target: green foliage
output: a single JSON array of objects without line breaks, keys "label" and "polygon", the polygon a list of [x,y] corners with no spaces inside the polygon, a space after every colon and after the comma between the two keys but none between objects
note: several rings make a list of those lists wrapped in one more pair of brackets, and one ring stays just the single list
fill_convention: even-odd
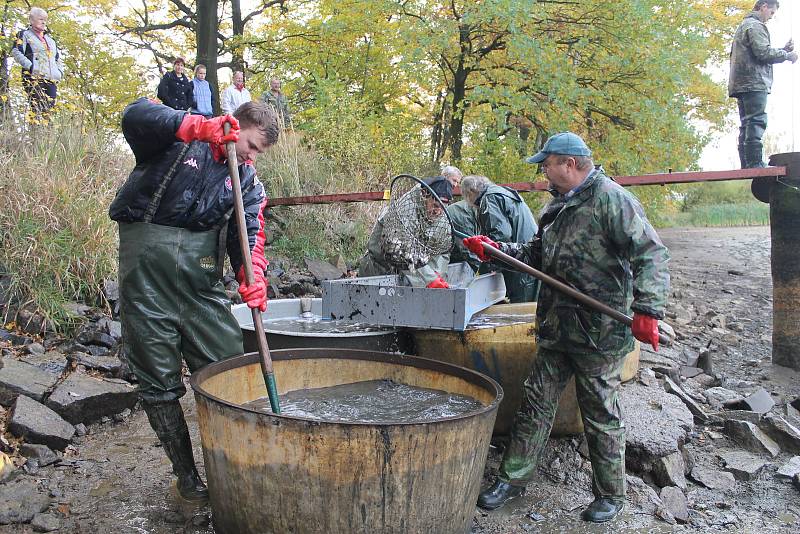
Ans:
[{"label": "green foliage", "polygon": [[660,226],[695,226],[704,227],[709,226],[713,227],[720,226],[744,226],[769,225],[769,208],[767,204],[756,201],[751,201],[746,203],[732,204],[726,203],[697,206],[689,210],[668,215],[660,221]]},{"label": "green foliage", "polygon": [[721,204],[747,204],[753,201],[753,196],[750,189],[750,180],[739,180],[741,181],[719,182],[713,182],[693,184],[687,184],[681,187],[682,197],[682,201],[680,205],[681,211],[690,211],[698,207]]},{"label": "green foliage", "polygon": [[4,207],[0,212],[0,263],[4,274],[11,282],[10,295],[22,304],[30,304],[41,312],[57,331],[68,330],[76,324],[63,306],[67,301],[81,301],[96,305],[103,304],[102,288],[104,279],[114,276],[116,268],[116,228],[106,213],[128,161],[105,136],[82,132],[81,125],[58,116],[50,125],[33,127],[22,132],[5,129],[0,133],[0,155],[5,163],[0,170],[0,194]]}]

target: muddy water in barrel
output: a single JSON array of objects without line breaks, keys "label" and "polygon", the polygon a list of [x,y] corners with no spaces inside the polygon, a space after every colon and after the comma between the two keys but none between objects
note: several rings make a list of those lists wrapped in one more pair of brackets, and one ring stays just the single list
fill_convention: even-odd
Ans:
[{"label": "muddy water in barrel", "polygon": [[[481,403],[473,398],[438,390],[416,387],[388,380],[372,380],[321,388],[290,391],[280,397],[282,414],[336,422],[393,423],[404,423],[433,421],[474,411],[484,407]],[[264,397],[243,405],[261,411],[270,412],[268,397]]]}]

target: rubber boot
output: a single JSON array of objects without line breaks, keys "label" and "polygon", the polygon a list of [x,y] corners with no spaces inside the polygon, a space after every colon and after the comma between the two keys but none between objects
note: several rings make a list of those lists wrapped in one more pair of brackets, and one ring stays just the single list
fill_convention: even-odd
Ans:
[{"label": "rubber boot", "polygon": [[740,166],[742,169],[747,168],[747,163],[745,155],[745,152],[743,144],[739,144],[738,147],[738,152],[739,156]]},{"label": "rubber boot", "polygon": [[159,403],[142,403],[151,426],[157,435],[163,446],[164,451],[172,463],[173,471],[177,478],[177,490],[181,497],[187,501],[194,503],[205,503],[208,499],[208,490],[199,475],[195,464],[190,436],[181,406],[178,400]]},{"label": "rubber boot", "polygon": [[762,168],[767,166],[763,161],[763,146],[760,144],[745,144],[744,149],[746,168]]},{"label": "rubber boot", "polygon": [[524,493],[525,486],[517,486],[501,480],[497,479],[493,485],[480,494],[477,503],[480,508],[487,510],[494,510],[502,506],[511,499],[518,497]]},{"label": "rubber boot", "polygon": [[595,523],[603,523],[613,520],[624,508],[624,501],[620,502],[606,497],[597,497],[581,514],[582,520]]}]

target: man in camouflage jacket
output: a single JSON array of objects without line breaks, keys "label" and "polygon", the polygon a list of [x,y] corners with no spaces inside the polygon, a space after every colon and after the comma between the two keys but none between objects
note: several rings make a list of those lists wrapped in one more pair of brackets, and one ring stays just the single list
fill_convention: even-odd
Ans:
[{"label": "man in camouflage jacket", "polygon": [[762,138],[767,125],[766,103],[773,81],[773,64],[788,61],[795,62],[798,57],[791,40],[781,49],[771,48],[770,37],[766,24],[774,15],[779,6],[778,0],[757,0],[752,11],[747,15],[735,32],[730,54],[729,96],[737,98],[740,121],[740,127],[738,141],[738,151],[742,168],[765,167],[762,156]]},{"label": "man in camouflage jacket", "polygon": [[[594,166],[588,148],[579,136],[566,132],[551,137],[540,151],[526,161],[541,164],[556,196],[543,210],[537,235],[527,244],[501,243],[496,247],[624,313],[635,312],[632,329],[602,314],[586,308],[572,298],[544,284],[539,295],[537,313],[537,357],[524,387],[523,404],[517,415],[496,483],[480,495],[478,505],[491,510],[522,493],[527,482],[533,477],[551,429],[560,395],[572,375],[576,380],[576,390],[593,470],[594,502],[581,514],[586,521],[601,522],[611,520],[623,509],[625,496],[625,435],[618,394],[625,355],[634,347],[633,337],[658,347],[658,319],[663,317],[669,287],[668,252],[647,219],[637,199]],[[464,244],[486,262],[482,242],[494,243],[483,235],[466,239]]]}]

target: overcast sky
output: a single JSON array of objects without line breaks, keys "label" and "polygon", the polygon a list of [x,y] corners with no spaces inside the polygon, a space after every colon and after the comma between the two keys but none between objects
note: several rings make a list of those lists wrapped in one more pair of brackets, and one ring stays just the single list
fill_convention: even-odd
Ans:
[{"label": "overcast sky", "polygon": [[[774,82],[767,106],[768,124],[765,140],[765,162],[771,152],[796,152],[800,146],[800,133],[795,130],[800,124],[800,103],[797,99],[800,88],[800,61],[793,64],[786,62],[774,65]],[[705,149],[700,160],[700,165],[703,170],[739,169],[737,148],[738,128],[738,114],[733,114],[731,127],[724,133],[717,136]],[[772,47],[782,48],[790,37],[794,38],[796,51],[800,51],[800,6],[795,6],[796,0],[783,1],[776,15],[767,25],[771,35]],[[727,84],[729,65],[725,63],[714,77]],[[735,98],[731,100],[735,109]]]}]

